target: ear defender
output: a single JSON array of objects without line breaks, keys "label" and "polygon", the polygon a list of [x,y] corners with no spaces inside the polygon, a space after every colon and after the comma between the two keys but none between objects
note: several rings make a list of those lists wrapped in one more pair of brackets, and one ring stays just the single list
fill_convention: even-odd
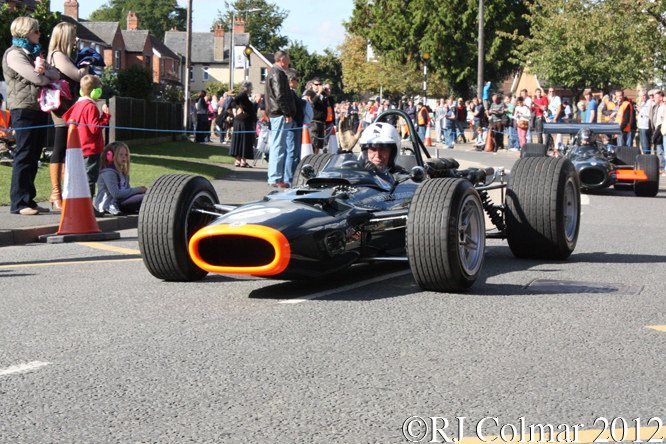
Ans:
[{"label": "ear defender", "polygon": [[[90,96],[91,99],[95,100],[99,99],[102,95],[102,88],[96,88],[91,91]],[[80,92],[80,96],[85,96],[82,89],[80,89],[79,94]]]},{"label": "ear defender", "polygon": [[106,158],[109,163],[112,163],[114,157],[113,152],[112,150],[108,150],[106,156]]}]

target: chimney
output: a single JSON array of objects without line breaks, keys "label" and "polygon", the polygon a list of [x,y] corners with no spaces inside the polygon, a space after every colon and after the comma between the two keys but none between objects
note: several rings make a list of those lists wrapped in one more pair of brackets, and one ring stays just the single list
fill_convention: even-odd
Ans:
[{"label": "chimney", "polygon": [[64,15],[71,17],[78,22],[79,18],[79,5],[77,1],[75,0],[65,0],[64,7]]},{"label": "chimney", "polygon": [[217,25],[215,26],[214,35],[216,37],[224,37],[225,33],[224,27],[221,25]]},{"label": "chimney", "polygon": [[245,22],[241,17],[234,22],[234,33],[245,33]]},{"label": "chimney", "polygon": [[127,21],[127,29],[130,30],[138,30],[138,19],[136,13],[130,11],[128,14]]},{"label": "chimney", "polygon": [[223,25],[216,25],[214,31],[214,60],[220,62],[224,60],[224,55],[225,51],[224,50],[225,30]]}]

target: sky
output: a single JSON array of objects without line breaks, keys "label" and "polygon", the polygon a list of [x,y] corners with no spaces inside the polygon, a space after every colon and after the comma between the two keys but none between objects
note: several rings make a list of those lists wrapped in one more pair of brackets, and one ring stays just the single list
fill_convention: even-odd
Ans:
[{"label": "sky", "polygon": [[[324,1],[320,0],[269,0],[280,8],[290,12],[284,22],[281,34],[287,36],[290,40],[301,41],[308,49],[310,53],[316,52],[322,54],[324,49],[328,48],[335,49],[344,39],[344,29],[341,23],[350,19],[353,9],[353,0]],[[214,19],[218,16],[218,10],[224,9],[224,2],[219,0],[193,0],[193,32],[209,32]],[[86,20],[92,12],[108,2],[105,0],[79,0],[79,17]],[[64,0],[51,0],[51,9],[63,12]],[[187,7],[187,1],[178,0],[178,4],[183,7]]]}]

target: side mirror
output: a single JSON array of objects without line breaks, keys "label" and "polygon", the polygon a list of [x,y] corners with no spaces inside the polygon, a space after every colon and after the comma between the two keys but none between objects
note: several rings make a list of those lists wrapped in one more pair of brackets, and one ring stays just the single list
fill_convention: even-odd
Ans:
[{"label": "side mirror", "polygon": [[422,182],[425,179],[426,175],[425,170],[422,166],[416,166],[411,169],[410,174],[410,178],[413,182],[418,183]]},{"label": "side mirror", "polygon": [[316,177],[316,173],[314,168],[312,165],[306,164],[301,169],[301,175],[306,179],[310,179]]}]

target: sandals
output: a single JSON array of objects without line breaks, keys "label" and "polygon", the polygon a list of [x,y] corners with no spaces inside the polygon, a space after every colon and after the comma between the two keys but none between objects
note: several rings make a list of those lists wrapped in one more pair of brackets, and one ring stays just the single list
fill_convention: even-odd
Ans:
[{"label": "sandals", "polygon": [[246,162],[241,162],[239,166],[243,168],[253,168]]},{"label": "sandals", "polygon": [[234,163],[235,168],[236,167],[240,167],[242,166],[240,161],[236,160]]}]

